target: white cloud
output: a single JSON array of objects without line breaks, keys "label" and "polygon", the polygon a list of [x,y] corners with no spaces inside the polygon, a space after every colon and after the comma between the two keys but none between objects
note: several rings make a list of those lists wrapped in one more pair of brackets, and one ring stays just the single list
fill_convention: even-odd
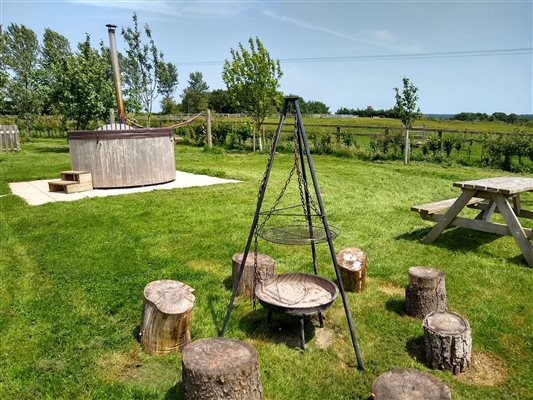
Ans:
[{"label": "white cloud", "polygon": [[265,10],[261,13],[267,17],[279,20],[306,29],[324,33],[333,36],[340,38],[345,40],[383,48],[389,50],[404,52],[421,52],[422,50],[420,45],[416,43],[403,43],[392,33],[386,30],[371,30],[351,35],[323,26],[309,23],[289,16],[277,14],[269,10]]},{"label": "white cloud", "polygon": [[116,0],[112,1],[106,0],[71,0],[71,3],[87,5],[98,7],[123,9],[132,11],[158,14],[170,17],[209,18],[217,18],[232,17],[240,14],[244,6],[239,3],[214,2],[196,1],[192,0],[186,1],[160,0]]},{"label": "white cloud", "polygon": [[163,0],[157,0],[153,1],[147,0],[139,1],[131,0],[117,1],[95,0],[71,0],[71,3],[106,8],[115,8],[136,11],[149,12],[157,14],[163,14],[175,16],[181,16],[182,14],[171,5],[171,2]]}]

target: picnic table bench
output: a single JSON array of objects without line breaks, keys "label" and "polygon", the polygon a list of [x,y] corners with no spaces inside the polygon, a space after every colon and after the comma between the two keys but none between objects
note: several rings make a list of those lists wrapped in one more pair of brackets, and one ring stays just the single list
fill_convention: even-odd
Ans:
[{"label": "picnic table bench", "polygon": [[[418,212],[423,219],[437,223],[423,239],[423,243],[432,243],[448,226],[455,226],[502,235],[508,235],[513,236],[529,266],[533,266],[533,248],[530,242],[533,238],[533,230],[522,226],[519,217],[533,220],[533,212],[522,208],[520,200],[520,193],[533,191],[533,178],[507,177],[499,177],[457,182],[452,185],[459,188],[463,191],[459,197],[411,207],[412,211]],[[462,217],[457,215],[466,207],[476,209],[480,211],[475,218]],[[505,224],[495,222],[491,220],[494,213],[500,213],[504,219]]]}]

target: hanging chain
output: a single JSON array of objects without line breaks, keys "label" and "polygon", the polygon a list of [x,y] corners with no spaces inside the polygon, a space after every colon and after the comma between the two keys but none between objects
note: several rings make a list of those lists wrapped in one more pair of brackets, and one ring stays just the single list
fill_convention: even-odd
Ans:
[{"label": "hanging chain", "polygon": [[[297,157],[300,151],[299,135],[301,135],[301,132],[299,132],[297,121],[295,116],[295,133],[294,142],[295,150],[294,154],[295,160],[295,165],[297,172],[300,195],[301,202],[304,214],[307,215],[308,219],[311,219],[312,215],[308,214],[306,203],[307,198],[308,199],[309,205],[312,210],[316,215],[320,216],[320,212],[313,199],[309,190],[306,180],[303,179],[303,174],[299,164]],[[301,168],[305,168],[302,164]],[[304,197],[305,192],[306,200]]]}]

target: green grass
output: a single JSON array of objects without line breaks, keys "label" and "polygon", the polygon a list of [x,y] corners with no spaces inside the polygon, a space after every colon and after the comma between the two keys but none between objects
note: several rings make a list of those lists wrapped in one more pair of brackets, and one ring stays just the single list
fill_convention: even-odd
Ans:
[{"label": "green grass", "polygon": [[[148,399],[181,398],[181,356],[144,356],[135,337],[141,314],[143,288],[149,281],[165,278],[180,280],[195,288],[196,302],[190,330],[194,339],[218,335],[230,295],[231,255],[243,250],[257,198],[257,190],[266,162],[266,156],[204,152],[197,148],[177,147],[176,164],[178,169],[240,179],[240,184],[143,193],[29,207],[22,199],[9,195],[8,182],[55,177],[70,164],[65,140],[40,140],[25,145],[19,154],[0,153],[0,196],[0,255],[0,399]],[[314,161],[329,220],[341,230],[335,248],[358,246],[367,252],[367,291],[347,294],[367,371],[357,372],[340,299],[325,314],[325,329],[332,335],[332,344],[323,350],[315,344],[321,333],[315,322],[307,324],[308,349],[303,353],[296,349],[298,322],[288,317],[275,316],[273,330],[267,326],[265,309],[253,310],[250,301],[238,300],[226,335],[244,340],[257,347],[265,399],[368,399],[372,382],[379,374],[396,367],[409,367],[429,372],[449,385],[455,399],[533,399],[533,313],[531,309],[532,269],[525,264],[513,239],[458,229],[447,231],[431,246],[419,242],[431,225],[409,210],[411,205],[457,196],[452,181],[502,175],[501,171],[441,166],[415,162],[408,167],[396,162],[374,163],[316,155]],[[422,330],[420,322],[401,314],[408,266],[430,265],[445,271],[449,306],[467,318],[472,326],[474,355],[489,354],[508,377],[497,386],[480,386],[477,381],[427,369],[417,356]],[[273,245],[260,241],[259,250],[275,258],[277,271],[311,271],[309,248]],[[292,156],[281,153],[276,159],[266,204],[270,204],[285,180]],[[334,275],[326,247],[318,246],[320,272],[328,278]],[[533,208],[533,196],[524,196],[524,206]]]}]

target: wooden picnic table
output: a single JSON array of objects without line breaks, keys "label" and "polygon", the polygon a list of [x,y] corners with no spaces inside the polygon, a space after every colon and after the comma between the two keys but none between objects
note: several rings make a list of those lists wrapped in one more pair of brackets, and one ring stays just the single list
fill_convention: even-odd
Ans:
[{"label": "wooden picnic table", "polygon": [[[457,182],[453,182],[453,186],[461,188],[462,194],[457,198],[411,207],[412,211],[419,212],[422,218],[437,223],[424,238],[423,243],[433,243],[448,226],[455,226],[503,235],[513,236],[529,266],[533,266],[533,248],[530,242],[533,238],[533,230],[522,226],[519,217],[533,219],[533,212],[522,208],[520,200],[520,193],[533,191],[533,178],[505,177],[499,177]],[[466,207],[477,209],[481,212],[474,218],[461,217],[457,215]],[[506,224],[497,223],[491,220],[493,213],[500,213]]]}]

